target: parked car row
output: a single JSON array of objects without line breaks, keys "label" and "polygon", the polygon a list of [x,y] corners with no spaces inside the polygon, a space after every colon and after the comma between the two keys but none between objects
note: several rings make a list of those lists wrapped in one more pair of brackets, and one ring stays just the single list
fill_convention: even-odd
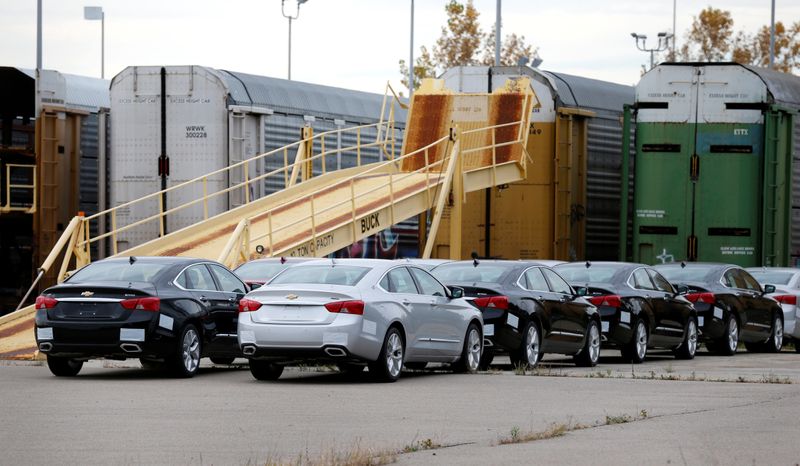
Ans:
[{"label": "parked car row", "polygon": [[362,372],[366,367],[377,380],[397,381],[403,368],[420,369],[432,362],[449,364],[458,373],[488,368],[497,354],[508,355],[513,365],[536,366],[545,353],[570,355],[579,366],[595,366],[602,346],[618,348],[624,361],[642,363],[651,347],[672,350],[677,358],[693,359],[701,342],[717,354],[734,355],[741,341],[749,351],[780,352],[785,334],[796,339],[797,296],[800,292],[800,271],[789,269],[754,269],[751,273],[734,265],[687,263],[652,266],[618,262],[574,263],[490,260],[438,261],[360,259],[254,260],[232,271],[213,261],[176,257],[129,257],[101,260],[78,270],[63,283],[45,290],[36,300],[35,337],[53,375],[74,377],[88,359],[139,359],[144,367],[165,370],[185,378],[196,374],[203,356],[223,365],[239,357],[247,357],[252,375],[259,380],[277,380],[287,365],[302,363],[334,364],[343,372]]}]

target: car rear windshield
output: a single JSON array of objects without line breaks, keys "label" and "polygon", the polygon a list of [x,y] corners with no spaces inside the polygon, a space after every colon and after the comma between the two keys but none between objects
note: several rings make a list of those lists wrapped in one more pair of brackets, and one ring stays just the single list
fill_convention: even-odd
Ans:
[{"label": "car rear windshield", "polygon": [[320,284],[354,286],[368,273],[370,269],[366,267],[339,265],[315,265],[313,266],[300,266],[287,269],[275,277],[269,284]]},{"label": "car rear windshield", "polygon": [[476,266],[472,263],[458,263],[456,264],[446,264],[435,268],[430,272],[443,283],[468,282],[482,282],[495,283],[499,282],[502,276],[509,270],[509,266],[481,263]]},{"label": "car rear windshield", "polygon": [[100,261],[91,264],[78,271],[68,279],[68,283],[82,283],[98,281],[152,282],[154,277],[160,272],[171,265],[167,263],[158,263],[137,261],[132,264],[127,261],[114,261],[108,262]]},{"label": "car rear windshield", "polygon": [[656,266],[657,271],[662,274],[665,278],[672,283],[697,282],[701,282],[706,281],[706,277],[711,273],[715,266],[692,266],[683,268],[678,266],[662,267]]},{"label": "car rear windshield", "polygon": [[779,271],[755,271],[751,269],[747,271],[760,283],[764,284],[783,285],[787,285],[793,277],[795,272]]},{"label": "car rear windshield", "polygon": [[612,283],[614,275],[620,271],[620,266],[597,264],[592,264],[588,269],[584,263],[572,264],[557,265],[555,268],[560,275],[570,283]]},{"label": "car rear windshield", "polygon": [[287,267],[286,265],[279,262],[249,262],[242,265],[233,272],[243,280],[268,280],[274,276],[283,269]]}]

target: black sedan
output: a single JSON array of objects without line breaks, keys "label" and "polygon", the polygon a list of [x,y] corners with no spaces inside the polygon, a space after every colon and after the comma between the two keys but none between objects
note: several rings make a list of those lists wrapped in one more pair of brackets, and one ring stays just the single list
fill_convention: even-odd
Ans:
[{"label": "black sedan", "polygon": [[709,350],[725,355],[732,355],[736,353],[739,341],[743,342],[748,351],[759,352],[779,352],[783,343],[783,312],[778,302],[764,295],[775,291],[774,285],[766,285],[763,289],[756,279],[739,266],[727,264],[693,263],[672,263],[654,267],[673,283],[682,284],[688,287],[687,299],[693,302],[698,314],[701,336]]},{"label": "black sedan", "polygon": [[262,286],[280,272],[293,265],[315,259],[313,258],[287,257],[273,257],[253,260],[243,263],[232,271],[252,289],[256,289]]},{"label": "black sedan", "polygon": [[176,257],[127,257],[101,260],[78,270],[63,283],[45,290],[36,300],[35,335],[39,350],[46,355],[49,368],[56,376],[75,376],[80,370],[84,361],[97,358],[118,359],[139,358],[145,367],[170,369],[178,377],[192,377],[198,370],[201,357],[210,357],[216,363],[229,363],[241,355],[237,340],[238,303],[247,291],[247,286],[225,267],[218,263],[205,260]]},{"label": "black sedan", "polygon": [[586,287],[590,302],[597,306],[601,316],[603,336],[610,345],[619,348],[625,362],[642,363],[646,357],[648,348],[660,348],[671,349],[678,358],[691,359],[695,356],[698,338],[697,314],[691,303],[679,293],[664,277],[651,267],[640,264],[616,262],[588,262],[556,265],[555,269],[575,287]]},{"label": "black sedan", "polygon": [[599,357],[600,345],[600,319],[595,306],[576,294],[567,282],[549,267],[535,262],[514,261],[475,260],[446,263],[436,267],[430,272],[442,282],[450,286],[463,287],[465,296],[474,297],[473,301],[483,312],[486,346],[481,366],[487,367],[495,353],[507,352],[513,365],[535,366],[545,353],[556,353],[573,355],[575,363],[581,366],[595,366]]}]

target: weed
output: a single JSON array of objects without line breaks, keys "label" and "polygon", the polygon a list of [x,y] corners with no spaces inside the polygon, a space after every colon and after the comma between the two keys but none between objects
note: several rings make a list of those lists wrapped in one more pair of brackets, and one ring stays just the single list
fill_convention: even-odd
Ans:
[{"label": "weed", "polygon": [[626,414],[622,414],[624,415],[612,416],[606,415],[605,422],[606,425],[622,424],[634,421],[636,419]]},{"label": "weed", "polygon": [[554,423],[546,429],[542,431],[536,431],[522,432],[518,426],[513,426],[508,437],[500,438],[497,443],[499,445],[516,444],[559,437],[564,435],[568,432],[580,428],[586,428],[582,425],[571,425],[564,423]]},{"label": "weed", "polygon": [[419,441],[414,441],[410,444],[405,446],[401,451],[401,453],[409,453],[426,450],[437,449],[443,446],[429,438]]}]

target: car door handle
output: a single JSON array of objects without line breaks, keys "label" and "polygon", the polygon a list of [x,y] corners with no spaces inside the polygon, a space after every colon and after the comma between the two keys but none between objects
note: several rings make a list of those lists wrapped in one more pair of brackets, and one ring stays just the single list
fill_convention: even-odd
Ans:
[{"label": "car door handle", "polygon": [[200,301],[207,302],[210,300],[205,296],[200,295],[202,296],[199,297]]}]

